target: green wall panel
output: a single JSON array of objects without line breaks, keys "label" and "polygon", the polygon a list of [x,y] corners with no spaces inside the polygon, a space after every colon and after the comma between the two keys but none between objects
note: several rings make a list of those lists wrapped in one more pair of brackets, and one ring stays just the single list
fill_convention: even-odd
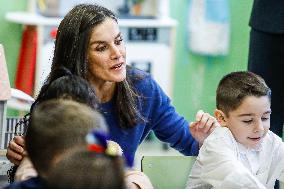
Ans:
[{"label": "green wall panel", "polygon": [[[5,0],[1,0],[0,3],[0,43],[3,44],[5,51],[5,55],[7,63],[8,70],[10,83],[12,87],[14,86],[15,74],[17,66],[18,57],[21,40],[22,34],[22,30],[23,26],[22,25],[9,22],[5,19],[5,14],[10,11],[22,11],[26,10],[27,2],[27,0],[11,0],[7,1]],[[7,116],[14,116],[18,115],[18,112],[10,109],[8,109],[7,114]]]},{"label": "green wall panel", "polygon": [[175,59],[176,63],[175,68],[175,74],[173,103],[180,114],[185,116],[189,120],[194,119],[195,114],[200,108],[212,114],[215,108],[215,91],[218,83],[222,76],[232,71],[242,70],[246,70],[247,66],[248,47],[249,35],[249,28],[248,23],[252,5],[252,1],[242,0],[230,0],[231,37],[230,42],[230,51],[228,55],[223,57],[210,57],[197,55],[190,52],[187,43],[187,26],[188,8],[189,0],[178,0],[176,1],[171,1],[171,16],[180,22],[177,27]]},{"label": "green wall panel", "polygon": [[19,50],[21,41],[22,30],[23,26],[22,25],[9,22],[5,19],[5,14],[10,11],[22,11],[26,10],[27,2],[27,0],[11,0],[7,1],[5,0],[1,0],[0,3],[0,43],[4,45],[7,64],[9,75],[10,82],[12,86],[14,86],[14,82],[16,69],[17,65],[18,55]]}]

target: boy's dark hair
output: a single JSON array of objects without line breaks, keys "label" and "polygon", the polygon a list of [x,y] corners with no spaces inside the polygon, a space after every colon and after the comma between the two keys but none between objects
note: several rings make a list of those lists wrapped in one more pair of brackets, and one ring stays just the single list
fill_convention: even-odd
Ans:
[{"label": "boy's dark hair", "polygon": [[60,188],[76,189],[124,189],[125,187],[124,179],[123,162],[120,156],[111,156],[104,154],[99,154],[95,152],[87,151],[77,151],[57,163],[54,168],[47,177],[47,189],[62,189]]},{"label": "boy's dark hair", "polygon": [[87,105],[93,108],[97,108],[97,100],[96,96],[95,91],[88,82],[84,79],[78,76],[72,74],[68,69],[64,67],[57,68],[59,69],[54,70],[55,77],[49,85],[42,88],[41,92],[34,103],[33,104],[31,108],[31,112],[35,106],[41,102],[52,99],[56,99],[61,98],[70,99]]},{"label": "boy's dark hair", "polygon": [[259,76],[251,72],[245,71],[241,71],[237,72],[233,72],[223,77],[219,83],[216,94],[216,103],[217,109],[223,111],[227,116],[229,112],[234,110],[239,107],[245,97],[252,96],[259,97],[263,96],[267,96],[270,100],[271,96],[271,92],[270,88],[266,85],[265,81]]},{"label": "boy's dark hair", "polygon": [[[30,112],[32,112],[35,106],[36,106],[42,102],[49,100],[56,99],[66,99],[73,100],[80,103],[87,105],[92,108],[97,108],[97,100],[96,96],[95,91],[90,85],[87,81],[78,76],[71,74],[71,72],[67,69],[63,67],[61,67],[55,71],[56,75],[57,75],[57,79],[53,80],[47,88],[45,88],[44,92],[40,95],[38,97],[34,103],[32,105]],[[27,121],[24,134],[25,134],[27,127],[28,123]]]},{"label": "boy's dark hair", "polygon": [[[42,102],[49,100],[56,99],[68,99],[76,101],[87,105],[93,108],[97,108],[97,100],[96,96],[95,91],[86,80],[78,76],[72,74],[68,69],[64,67],[60,67],[53,72],[56,74],[56,79],[51,82],[49,86],[44,88],[42,94],[38,96],[36,100],[33,104],[30,111],[31,113],[35,107]],[[30,113],[29,113],[24,116],[24,120],[17,123],[15,131],[17,131],[17,127],[23,126],[25,132],[19,133],[14,134],[21,135],[25,135],[27,128],[29,124],[30,117]],[[14,165],[10,170],[8,170],[7,174],[9,178],[9,183],[13,182],[16,170],[18,166]]]},{"label": "boy's dark hair", "polygon": [[31,114],[31,117],[25,140],[26,140],[26,149],[35,168],[41,176],[48,172],[51,167],[55,157],[65,152],[71,151],[79,147],[84,148],[86,147],[85,137],[90,130],[96,128],[106,130],[105,122],[101,115],[85,105],[69,100],[52,100],[43,102],[36,106]]}]

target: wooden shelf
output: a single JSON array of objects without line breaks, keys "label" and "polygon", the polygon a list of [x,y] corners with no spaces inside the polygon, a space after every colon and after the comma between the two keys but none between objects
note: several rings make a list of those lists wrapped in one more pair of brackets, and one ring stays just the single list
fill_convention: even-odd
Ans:
[{"label": "wooden shelf", "polygon": [[[173,95],[172,94],[172,72],[174,63],[173,56],[174,43],[173,41],[175,38],[175,30],[177,23],[177,21],[168,17],[164,18],[146,18],[129,17],[125,18],[122,18],[118,20],[119,25],[122,30],[127,33],[129,28],[156,28],[160,31],[158,35],[161,35],[163,39],[155,42],[144,41],[132,42],[128,42],[127,46],[128,48],[128,57],[127,61],[131,62],[131,61],[139,59],[149,61],[150,59],[152,63],[152,70],[154,77],[160,84],[164,89],[169,96]],[[37,50],[38,50],[37,57],[36,69],[35,74],[35,81],[34,96],[37,95],[42,84],[41,81],[42,69],[46,63],[42,58],[42,48],[44,44],[44,34],[49,26],[58,26],[63,18],[55,17],[46,17],[35,13],[25,12],[8,12],[5,16],[6,20],[14,23],[26,25],[33,26],[37,28],[38,37]],[[163,75],[159,74],[160,71],[157,64],[167,62],[167,66],[162,66],[166,69],[163,69],[166,74],[164,75],[168,75],[167,81],[164,81]],[[163,57],[154,53],[157,51],[164,53]]]},{"label": "wooden shelf", "polygon": [[[6,20],[16,23],[26,25],[40,25],[55,26],[59,25],[59,24],[63,18],[55,17],[47,17],[37,14],[26,12],[8,12],[5,16]],[[140,19],[134,18],[136,19],[119,19],[119,26],[124,27],[172,27],[177,25],[177,24],[176,20],[170,18],[162,19]]]}]

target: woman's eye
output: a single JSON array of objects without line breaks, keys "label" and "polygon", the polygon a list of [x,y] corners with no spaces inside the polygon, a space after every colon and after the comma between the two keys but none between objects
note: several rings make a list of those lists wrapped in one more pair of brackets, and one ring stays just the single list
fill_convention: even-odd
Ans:
[{"label": "woman's eye", "polygon": [[120,39],[115,41],[116,46],[117,45],[120,45],[122,43],[123,39],[121,37]]},{"label": "woman's eye", "polygon": [[106,48],[106,46],[99,46],[101,47],[97,47],[96,50],[97,51],[101,52],[105,50]]}]

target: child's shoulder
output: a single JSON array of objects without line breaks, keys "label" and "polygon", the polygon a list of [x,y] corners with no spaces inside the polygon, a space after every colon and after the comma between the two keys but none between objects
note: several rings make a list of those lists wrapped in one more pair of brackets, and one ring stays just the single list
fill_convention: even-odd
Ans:
[{"label": "child's shoulder", "polygon": [[230,130],[226,127],[225,127],[219,126],[221,127],[218,127],[208,136],[206,140],[210,141],[213,140],[220,139],[224,139],[224,140],[233,138],[233,136]]},{"label": "child's shoulder", "polygon": [[275,147],[283,145],[283,143],[282,138],[281,138],[275,134],[271,131],[269,130],[266,135],[264,139],[264,143],[265,147],[270,149],[271,148],[272,150],[272,147]]},{"label": "child's shoulder", "polygon": [[238,148],[237,143],[232,134],[230,130],[226,127],[221,127],[222,126],[215,128],[215,129],[205,140],[203,144],[200,149],[198,157],[199,158],[207,157],[209,155],[213,157],[219,157],[220,154],[225,155],[221,157],[235,157]]},{"label": "child's shoulder", "polygon": [[226,127],[223,127],[222,126],[215,128],[215,129],[205,140],[202,146],[206,147],[215,146],[215,147],[221,145],[224,147],[226,146],[230,148],[231,147],[236,145],[236,142],[230,130]]},{"label": "child's shoulder", "polygon": [[5,187],[4,189],[17,189],[34,188],[43,188],[43,187],[45,183],[45,182],[42,178],[38,177],[34,177],[23,181],[18,181],[11,184]]}]

